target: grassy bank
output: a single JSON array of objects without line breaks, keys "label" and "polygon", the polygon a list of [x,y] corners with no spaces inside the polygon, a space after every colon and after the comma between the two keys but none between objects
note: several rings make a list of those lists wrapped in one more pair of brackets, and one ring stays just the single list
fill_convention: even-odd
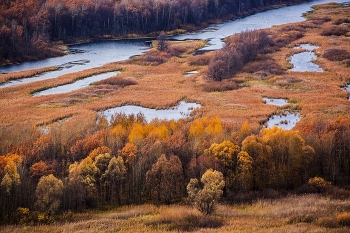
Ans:
[{"label": "grassy bank", "polygon": [[350,229],[350,204],[349,200],[336,200],[314,194],[313,195],[291,196],[274,200],[258,200],[251,204],[229,205],[219,205],[213,216],[205,216],[195,209],[188,206],[177,205],[167,206],[161,206],[147,205],[123,207],[108,211],[102,212],[89,212],[77,214],[71,214],[69,219],[65,222],[54,222],[48,225],[40,225],[32,226],[28,225],[6,226],[0,228],[1,232],[34,232],[38,233],[43,232],[50,232],[54,233],[59,232],[180,232],[185,231],[208,232],[326,232],[348,232]]}]

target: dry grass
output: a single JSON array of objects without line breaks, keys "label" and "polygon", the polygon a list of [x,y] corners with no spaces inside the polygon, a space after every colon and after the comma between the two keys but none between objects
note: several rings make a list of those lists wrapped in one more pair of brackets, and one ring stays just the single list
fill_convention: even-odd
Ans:
[{"label": "dry grass", "polygon": [[343,49],[337,48],[331,48],[329,49],[324,51],[323,56],[325,58],[331,61],[342,61],[348,59],[350,59],[350,53],[347,51]]},{"label": "dry grass", "polygon": [[7,82],[11,80],[15,80],[20,79],[27,78],[47,72],[58,70],[58,67],[54,66],[50,66],[52,67],[45,67],[40,69],[28,70],[16,72],[14,72],[6,74],[0,74],[0,84]]},{"label": "dry grass", "polygon": [[217,82],[209,82],[205,84],[202,84],[203,91],[206,92],[222,92],[226,91],[235,90],[239,88],[238,84],[233,80],[223,80],[225,81]]},{"label": "dry grass", "polygon": [[27,225],[9,226],[1,226],[0,231],[5,233],[10,232],[63,232],[152,232],[181,232],[185,231],[208,232],[255,232],[259,233],[270,232],[349,232],[350,214],[350,204],[349,200],[336,200],[314,194],[310,195],[294,196],[271,200],[258,200],[251,204],[225,205],[219,205],[213,216],[204,216],[199,212],[191,207],[175,205],[171,206],[160,206],[148,205],[124,207],[106,212],[99,213],[73,214],[72,219],[75,222],[57,222],[50,225],[41,225],[31,226]]},{"label": "dry grass", "polygon": [[[279,97],[296,100],[301,109],[302,120],[295,127],[302,127],[303,123],[315,117],[326,120],[334,120],[340,115],[347,115],[350,111],[350,104],[347,99],[348,92],[340,88],[349,82],[349,68],[345,65],[331,61],[321,56],[326,51],[333,48],[338,48],[348,51],[350,40],[344,36],[332,37],[319,35],[322,30],[334,25],[335,20],[346,18],[349,13],[349,8],[334,7],[324,6],[320,7],[312,16],[330,17],[331,21],[326,22],[316,27],[305,27],[309,22],[298,23],[270,28],[269,32],[273,38],[281,39],[285,46],[273,53],[262,56],[256,61],[247,65],[244,73],[238,73],[233,79],[243,81],[237,89],[223,85],[208,91],[203,86],[210,86],[204,76],[207,62],[211,59],[213,52],[195,56],[193,52],[205,44],[201,41],[171,42],[174,51],[167,53],[167,61],[156,66],[151,63],[143,62],[144,57],[136,57],[127,62],[110,63],[101,67],[65,75],[53,79],[6,88],[0,90],[0,125],[15,125],[21,122],[31,125],[42,124],[64,116],[73,116],[84,119],[95,119],[97,110],[129,104],[134,104],[145,107],[162,109],[175,105],[181,100],[193,101],[202,104],[202,108],[196,111],[197,116],[219,116],[225,123],[239,128],[244,121],[248,120],[253,130],[259,130],[261,124],[268,116],[276,111],[276,106],[263,104],[262,96],[274,98]],[[36,90],[65,84],[86,76],[120,69],[124,69],[122,73],[106,82],[114,82],[118,79],[135,81],[138,85],[130,85],[123,88],[115,88],[107,83],[103,82],[84,89],[69,93],[37,97],[33,97],[29,94]],[[311,43],[321,47],[315,51],[318,56],[316,62],[326,71],[321,73],[309,72],[283,72],[288,56],[294,52],[294,46],[303,43]],[[195,69],[199,69],[200,73],[191,77],[183,77],[184,72]]]}]

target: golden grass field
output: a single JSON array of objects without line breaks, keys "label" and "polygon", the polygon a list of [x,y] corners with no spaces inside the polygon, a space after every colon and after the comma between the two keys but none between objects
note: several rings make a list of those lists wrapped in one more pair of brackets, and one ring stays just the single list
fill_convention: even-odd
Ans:
[{"label": "golden grass field", "polygon": [[[133,104],[151,108],[167,108],[175,105],[181,100],[193,101],[201,104],[202,108],[195,110],[192,115],[199,117],[204,116],[210,117],[219,116],[224,123],[239,128],[244,121],[248,120],[252,129],[256,132],[260,129],[262,122],[279,109],[275,106],[264,104],[262,97],[279,98],[287,98],[301,109],[302,120],[297,124],[296,130],[316,118],[326,121],[334,120],[340,115],[349,115],[350,109],[349,93],[341,87],[350,83],[350,68],[338,61],[330,61],[322,57],[326,49],[339,48],[350,52],[349,32],[342,36],[322,36],[321,31],[331,27],[336,20],[350,16],[350,7],[342,7],[332,4],[317,7],[317,11],[311,15],[308,21],[293,24],[289,27],[305,27],[304,36],[271,54],[259,56],[255,63],[263,63],[266,58],[272,59],[283,68],[291,67],[286,58],[297,51],[294,46],[304,43],[310,43],[320,47],[315,51],[318,56],[316,63],[322,67],[325,72],[288,72],[278,75],[271,74],[267,68],[251,73],[239,72],[232,80],[239,80],[239,89],[220,92],[205,92],[202,85],[209,83],[205,76],[206,62],[194,62],[201,60],[207,61],[215,52],[194,56],[193,51],[204,46],[204,41],[171,42],[171,47],[180,51],[181,55],[170,57],[151,49],[148,54],[166,57],[167,61],[159,65],[149,62],[145,58],[146,54],[126,61],[107,64],[101,67],[64,75],[57,78],[0,89],[0,126],[27,125],[39,126],[67,118],[70,126],[74,127],[96,120],[97,111],[127,104]],[[47,225],[30,226],[22,225],[0,227],[0,232],[135,232],[176,232],[190,230],[201,232],[350,232],[350,200],[338,200],[314,194],[312,195],[292,196],[274,200],[258,200],[251,204],[231,205],[220,205],[212,217],[204,216],[196,210],[189,207],[179,205],[167,206],[158,206],[148,205],[123,207],[112,210],[67,214],[69,221],[57,222]],[[121,88],[105,83],[90,86],[70,93],[33,97],[31,93],[51,87],[73,82],[84,77],[113,70],[123,70],[120,74],[111,79],[122,79],[135,81],[137,85],[132,85]],[[0,74],[0,82],[26,77],[53,69],[52,67],[38,70],[20,72],[9,74]],[[283,25],[268,29],[271,35],[284,37],[293,32]],[[314,18],[328,16],[332,20],[321,23]],[[200,72],[189,77],[183,76],[186,72],[195,70]]]},{"label": "golden grass field", "polygon": [[[3,126],[22,123],[36,125],[48,123],[69,116],[86,119],[96,117],[96,111],[126,104],[133,104],[151,108],[166,108],[174,105],[181,100],[193,101],[202,104],[202,108],[195,111],[194,115],[211,117],[217,115],[225,122],[238,127],[247,119],[253,129],[258,129],[263,121],[276,111],[276,107],[262,103],[262,97],[281,98],[288,98],[297,104],[301,109],[302,119],[298,127],[308,120],[316,117],[326,120],[333,120],[339,115],[348,115],[350,108],[347,91],[341,88],[350,82],[349,67],[343,65],[338,62],[330,61],[321,57],[325,50],[335,47],[350,51],[349,40],[348,36],[321,36],[320,33],[324,28],[331,27],[336,19],[349,15],[349,7],[340,8],[328,3],[328,7],[319,7],[312,17],[327,15],[333,20],[319,24],[311,20],[290,25],[306,28],[304,36],[276,52],[257,59],[259,63],[268,56],[283,67],[290,66],[286,58],[297,51],[293,47],[304,42],[320,46],[316,51],[318,57],[316,61],[325,71],[321,73],[309,72],[292,72],[288,71],[282,75],[269,75],[261,76],[259,72],[253,73],[240,73],[232,78],[241,80],[240,89],[221,92],[207,92],[203,91],[202,85],[208,82],[205,77],[206,65],[191,65],[193,60],[198,59],[202,56],[210,57],[213,52],[195,57],[191,54],[197,49],[205,45],[203,41],[172,42],[172,47],[177,48],[182,52],[179,56],[171,57],[164,63],[159,65],[143,62],[142,58],[135,58],[125,62],[110,63],[101,67],[64,75],[57,78],[6,88],[0,90],[0,105],[1,111],[0,122]],[[96,85],[69,93],[37,97],[31,97],[32,92],[63,84],[94,74],[111,71],[119,69],[124,71],[117,77],[135,80],[138,84],[117,89],[107,85]],[[37,71],[0,75],[0,80],[14,79],[20,77],[32,75],[42,71]],[[269,29],[270,33],[280,34],[287,37],[292,31],[280,32],[283,25]],[[197,69],[200,73],[186,78],[183,73]],[[152,48],[148,54],[155,53]]]},{"label": "golden grass field", "polygon": [[188,206],[177,205],[165,206],[144,205],[138,206],[127,206],[107,211],[99,212],[90,212],[70,214],[69,222],[58,222],[47,225],[28,226],[24,225],[10,226],[4,226],[0,227],[0,231],[6,233],[33,232],[37,233],[44,232],[58,233],[81,232],[87,233],[94,232],[180,232],[185,231],[208,232],[255,232],[259,233],[272,232],[345,232],[350,232],[350,200],[336,200],[327,198],[313,193],[312,195],[292,196],[274,200],[258,200],[251,204],[227,205],[220,205],[212,216],[205,216],[195,209]]}]

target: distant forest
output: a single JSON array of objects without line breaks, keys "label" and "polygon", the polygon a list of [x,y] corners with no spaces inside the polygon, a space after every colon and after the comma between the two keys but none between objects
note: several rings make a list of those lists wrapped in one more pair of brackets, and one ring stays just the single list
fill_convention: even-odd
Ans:
[{"label": "distant forest", "polygon": [[304,0],[184,0],[58,0],[2,0],[0,4],[0,63],[17,62],[44,58],[50,56],[59,55],[62,51],[53,49],[50,42],[57,41],[70,42],[85,38],[98,38],[125,37],[131,34],[146,35],[162,31],[170,31],[178,29],[199,27],[203,22],[211,20],[238,17],[254,13],[274,5],[299,3]]}]

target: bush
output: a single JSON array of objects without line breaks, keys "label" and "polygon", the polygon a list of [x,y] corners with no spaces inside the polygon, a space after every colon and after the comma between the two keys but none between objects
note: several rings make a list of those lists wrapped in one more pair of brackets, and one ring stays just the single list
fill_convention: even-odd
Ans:
[{"label": "bush", "polygon": [[336,36],[340,36],[345,35],[348,31],[348,29],[344,27],[340,26],[333,26],[322,30],[321,35],[324,36],[332,36],[332,35]]},{"label": "bush", "polygon": [[332,19],[330,17],[326,16],[312,16],[309,20],[316,24],[322,24],[326,22],[330,22]]},{"label": "bush", "polygon": [[317,220],[317,225],[322,226],[320,227],[331,228],[336,228],[338,225],[336,219],[327,217],[328,218],[321,218]]},{"label": "bush", "polygon": [[310,178],[308,182],[308,185],[313,188],[319,191],[320,193],[320,191],[324,191],[326,187],[330,185],[330,182],[325,181],[323,178],[319,177],[313,177],[315,178]]},{"label": "bush", "polygon": [[123,87],[131,85],[136,85],[137,83],[136,81],[131,79],[125,78],[111,77],[113,78],[105,79],[95,83],[98,85],[104,85],[106,84],[116,86]]},{"label": "bush", "polygon": [[268,35],[267,32],[262,30],[258,31],[253,31],[243,32],[228,39],[228,40],[224,48],[217,52],[211,60],[208,66],[207,77],[212,80],[216,81],[220,81],[224,79],[230,78],[240,71],[246,63],[252,61],[257,57],[258,53],[264,49],[265,47],[273,45],[273,42]]},{"label": "bush", "polygon": [[194,56],[188,59],[190,65],[193,66],[204,66],[208,65],[211,59],[211,56],[206,53],[205,54],[199,55]]},{"label": "bush", "polygon": [[337,19],[334,23],[335,25],[339,25],[345,23],[350,23],[350,19],[348,18],[341,18]]},{"label": "bush", "polygon": [[185,207],[171,207],[167,209],[160,212],[159,216],[154,219],[147,222],[146,224],[151,226],[155,226],[159,227],[159,225],[165,225],[167,230],[172,231],[176,230],[181,232],[186,231],[194,231],[200,228],[216,228],[220,227],[225,223],[221,217],[213,216],[203,215],[192,209]]},{"label": "bush", "polygon": [[342,61],[348,59],[350,59],[350,53],[347,51],[342,49],[336,48],[333,48],[326,50],[323,55],[323,57],[331,61]]},{"label": "bush", "polygon": [[350,212],[343,212],[345,213],[341,213],[336,216],[337,223],[341,226],[350,226]]},{"label": "bush", "polygon": [[202,88],[204,92],[222,92],[231,90],[235,90],[238,89],[238,85],[236,82],[232,81],[228,81],[226,82],[210,82],[206,84],[202,85]]},{"label": "bush", "polygon": [[281,66],[272,59],[270,58],[263,58],[259,60],[258,61],[247,64],[243,69],[243,72],[254,73],[261,71],[263,71],[273,75],[281,75],[285,73],[285,71],[282,66]]}]

